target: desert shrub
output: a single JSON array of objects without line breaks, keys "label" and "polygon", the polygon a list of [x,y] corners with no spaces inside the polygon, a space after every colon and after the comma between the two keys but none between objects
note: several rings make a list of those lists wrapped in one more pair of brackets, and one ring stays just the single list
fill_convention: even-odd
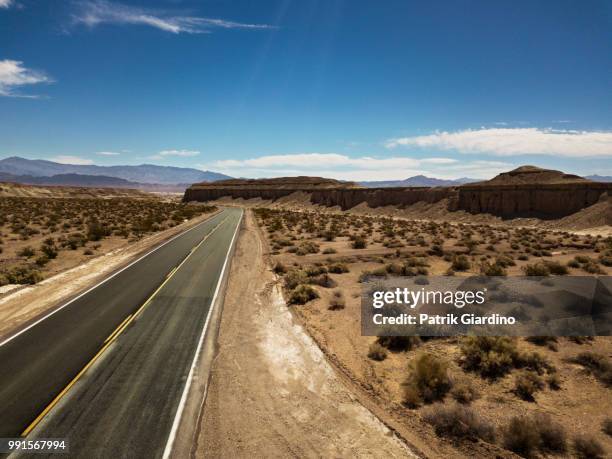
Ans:
[{"label": "desert shrub", "polygon": [[319,245],[311,241],[305,241],[300,244],[297,249],[296,254],[302,256],[309,254],[319,253]]},{"label": "desert shrub", "polygon": [[556,453],[564,453],[567,448],[567,434],[562,426],[554,421],[552,419],[549,415],[542,413],[536,413],[533,418],[539,435],[539,449],[544,451]]},{"label": "desert shrub", "polygon": [[345,308],[345,300],[341,291],[337,290],[333,292],[333,293],[328,309],[333,310],[340,310]]},{"label": "desert shrub", "polygon": [[296,288],[291,291],[289,301],[290,304],[305,304],[310,301],[319,297],[318,293],[311,286],[302,284],[297,286]]},{"label": "desert shrub", "polygon": [[495,264],[502,266],[504,268],[511,266],[515,266],[516,263],[515,263],[513,259],[505,255],[501,255],[496,258]]},{"label": "desert shrub", "polygon": [[279,261],[275,263],[273,270],[274,273],[278,274],[282,274],[287,272],[287,268],[286,267],[282,262]]},{"label": "desert shrub", "polygon": [[334,254],[338,252],[335,249],[331,248],[325,248],[322,253],[325,254]]},{"label": "desert shrub", "polygon": [[557,275],[567,275],[568,271],[567,267],[563,265],[558,262],[552,261],[547,261],[543,262],[548,269],[550,273],[550,274]]},{"label": "desert shrub", "polygon": [[361,236],[356,236],[351,245],[353,249],[365,249],[367,245],[365,238]]},{"label": "desert shrub", "polygon": [[391,351],[398,352],[407,351],[412,349],[417,346],[420,342],[420,338],[417,336],[379,336],[376,341],[382,346]]},{"label": "desert shrub", "polygon": [[344,263],[334,263],[330,265],[327,267],[329,273],[340,274],[349,272],[349,270],[348,266]]},{"label": "desert shrub", "polygon": [[599,441],[592,436],[586,435],[579,435],[574,438],[573,443],[573,448],[575,456],[580,459],[599,459],[605,457],[605,450]]},{"label": "desert shrub", "polygon": [[541,262],[537,263],[523,266],[522,270],[526,276],[550,276],[550,271],[547,265]]},{"label": "desert shrub", "polygon": [[518,454],[525,457],[531,457],[538,448],[540,443],[540,438],[536,424],[533,419],[526,417],[513,417],[507,426],[501,430],[502,436],[502,443],[505,448]]},{"label": "desert shrub", "polygon": [[451,386],[446,362],[430,354],[423,354],[415,358],[416,359],[410,364],[409,374],[406,380],[403,384],[404,392],[404,403],[411,407],[415,407],[423,403],[430,403],[434,401],[441,400],[449,390]]},{"label": "desert shrub", "polygon": [[468,258],[464,255],[460,255],[455,257],[454,256],[451,267],[454,271],[466,271],[470,269],[471,265],[471,264]]},{"label": "desert shrub", "polygon": [[288,271],[284,278],[286,289],[292,290],[298,286],[298,285],[307,283],[308,279],[308,275],[304,270],[300,269],[293,269],[295,270]]},{"label": "desert shrub", "polygon": [[387,350],[381,345],[377,342],[375,342],[370,345],[368,352],[368,357],[373,360],[378,361],[382,361],[386,359],[387,355]]},{"label": "desert shrub", "polygon": [[42,253],[50,259],[54,259],[56,258],[58,254],[57,249],[54,244],[43,244],[40,249]]},{"label": "desert shrub", "polygon": [[50,259],[45,255],[44,254],[40,256],[35,260],[36,265],[40,267],[44,267],[45,265],[49,263]]},{"label": "desert shrub", "polygon": [[606,252],[606,253],[599,256],[599,262],[603,265],[608,267],[612,267],[612,252]]},{"label": "desert shrub", "polygon": [[312,276],[308,278],[308,283],[311,284],[318,285],[325,288],[332,288],[338,285],[327,273],[324,273],[316,276]]},{"label": "desert shrub", "polygon": [[527,339],[525,340],[533,344],[540,346],[549,346],[552,344],[557,343],[557,337],[551,336],[531,336],[524,339]]},{"label": "desert shrub", "polygon": [[19,266],[11,269],[4,273],[5,276],[10,284],[35,284],[43,279],[43,278],[39,271],[33,269],[27,266]]},{"label": "desert shrub", "polygon": [[475,386],[466,379],[461,379],[463,380],[453,382],[451,392],[452,397],[458,402],[464,404],[468,404],[475,400],[480,396]]},{"label": "desert shrub", "polygon": [[607,435],[612,436],[612,418],[609,417],[605,419],[602,424],[602,431],[607,434]]},{"label": "desert shrub", "polygon": [[605,271],[595,262],[590,262],[584,265],[583,265],[582,269],[588,273],[593,274],[605,274]]},{"label": "desert shrub", "polygon": [[481,439],[490,442],[494,441],[495,435],[494,427],[470,408],[462,405],[455,404],[450,406],[438,405],[429,407],[424,413],[423,419],[433,427],[437,435],[443,437],[448,437],[457,440],[472,440]]},{"label": "desert shrub", "polygon": [[489,378],[496,378],[504,375],[517,365],[519,354],[517,350],[515,341],[509,337],[500,337],[479,336],[475,337],[467,337],[462,339],[460,346],[463,358],[461,363],[466,370],[479,373],[481,376]]},{"label": "desert shrub", "polygon": [[83,254],[87,256],[89,256],[93,255],[93,250],[92,250],[88,248],[89,249],[84,250]]},{"label": "desert shrub", "polygon": [[568,340],[580,345],[592,342],[595,338],[591,336],[568,336],[567,338]]},{"label": "desert shrub", "polygon": [[546,379],[546,381],[548,385],[551,390],[559,390],[561,387],[561,380],[557,373],[553,373],[549,375],[548,375]]},{"label": "desert shrub", "polygon": [[608,387],[612,385],[612,365],[607,357],[601,354],[588,351],[579,354],[570,361],[581,365]]},{"label": "desert shrub", "polygon": [[524,371],[515,377],[515,385],[513,390],[516,395],[522,399],[528,401],[534,401],[534,394],[538,391],[543,389],[544,385],[542,378],[535,373],[530,371]]},{"label": "desert shrub", "polygon": [[540,354],[536,352],[532,352],[530,353],[520,353],[517,358],[515,362],[517,366],[526,368],[536,372],[536,373],[541,374],[545,371],[550,370],[554,367]]},{"label": "desert shrub", "polygon": [[28,246],[25,247],[19,251],[17,253],[18,256],[26,258],[31,258],[35,253],[34,249]]},{"label": "desert shrub", "polygon": [[488,276],[506,276],[507,273],[503,266],[497,263],[492,263],[484,262],[481,266],[481,274]]}]

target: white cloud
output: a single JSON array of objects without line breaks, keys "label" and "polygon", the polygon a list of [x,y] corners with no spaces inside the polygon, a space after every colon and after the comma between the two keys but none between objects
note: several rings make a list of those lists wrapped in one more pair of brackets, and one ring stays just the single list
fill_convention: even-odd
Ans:
[{"label": "white cloud", "polygon": [[13,4],[13,0],[0,0],[0,8],[8,8]]},{"label": "white cloud", "polygon": [[110,151],[101,151],[96,153],[97,155],[106,156],[118,156],[122,153]]},{"label": "white cloud", "polygon": [[23,62],[14,60],[5,59],[0,61],[0,96],[19,97],[35,98],[39,96],[19,94],[18,89],[23,86],[44,83],[53,83],[52,79],[42,72],[29,69],[23,66]]},{"label": "white cloud", "polygon": [[237,177],[250,177],[254,178],[305,175],[310,175],[357,181],[374,180],[400,180],[419,174],[440,178],[456,178],[467,175],[477,178],[488,178],[509,168],[507,163],[476,161],[470,163],[457,161],[451,158],[428,158],[420,159],[405,157],[380,158],[367,156],[353,157],[335,153],[301,153],[299,154],[269,155],[240,160],[234,159],[221,160],[197,166],[203,169],[213,170]]},{"label": "white cloud", "polygon": [[51,162],[52,161],[63,164],[80,165],[90,165],[94,164],[94,160],[79,157],[75,156],[64,155],[60,155],[55,157],[51,158]]},{"label": "white cloud", "polygon": [[189,157],[193,157],[199,155],[200,151],[180,149],[182,150],[164,150],[159,152],[158,155],[163,157],[164,156],[168,156]]},{"label": "white cloud", "polygon": [[452,132],[439,132],[429,135],[391,139],[385,143],[388,148],[394,148],[400,146],[408,146],[429,149],[454,150],[463,153],[483,153],[502,156],[538,154],[571,157],[603,157],[612,156],[612,132],[598,131],[582,131],[529,128],[496,128],[488,129],[483,129]]},{"label": "white cloud", "polygon": [[128,6],[103,0],[80,1],[78,10],[73,16],[74,22],[93,27],[103,24],[142,25],[153,27],[173,34],[185,33],[193,34],[208,33],[214,28],[235,29],[270,29],[275,27],[264,24],[249,24],[213,18],[173,15],[165,11],[152,10]]}]

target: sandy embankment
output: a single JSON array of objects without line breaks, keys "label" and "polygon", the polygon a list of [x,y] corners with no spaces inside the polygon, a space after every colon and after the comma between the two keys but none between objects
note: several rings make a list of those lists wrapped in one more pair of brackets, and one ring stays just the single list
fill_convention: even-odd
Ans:
[{"label": "sandy embankment", "polygon": [[277,284],[264,259],[264,246],[252,214],[247,211],[245,228],[239,239],[229,279],[218,340],[218,353],[214,362],[199,436],[195,445],[197,457],[411,457],[411,453],[401,441],[369,411],[361,405],[339,379],[321,351],[295,320],[285,304]]},{"label": "sandy embankment", "polygon": [[115,271],[126,265],[157,245],[209,218],[215,214],[206,214],[169,229],[152,235],[133,243],[126,242],[121,246],[107,253],[91,259],[87,262],[50,277],[35,285],[23,287],[0,296],[0,340],[4,339],[16,330],[40,316],[72,298],[101,281]]}]

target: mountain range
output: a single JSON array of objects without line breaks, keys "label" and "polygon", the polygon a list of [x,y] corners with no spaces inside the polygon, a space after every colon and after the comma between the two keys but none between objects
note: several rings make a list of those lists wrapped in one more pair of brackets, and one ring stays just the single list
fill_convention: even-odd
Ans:
[{"label": "mountain range", "polygon": [[480,181],[477,179],[465,178],[461,178],[454,180],[447,180],[428,177],[421,175],[417,175],[403,180],[389,181],[367,181],[359,182],[359,185],[367,187],[387,188],[390,187],[425,187],[448,186],[455,186]]},{"label": "mountain range", "polygon": [[[91,176],[101,176],[106,177],[103,181],[111,182],[111,178],[121,179],[128,182],[144,184],[169,185],[191,184],[197,182],[207,182],[232,178],[226,175],[209,171],[204,171],[192,168],[152,165],[152,164],[108,166],[63,164],[46,160],[31,160],[19,157],[11,157],[0,160],[0,172],[14,176],[47,177],[55,177],[58,182],[57,176],[68,179],[75,186],[80,178],[73,175],[84,176],[89,176],[89,178],[83,178],[83,182],[92,182]],[[96,185],[85,185],[79,183],[78,186],[98,186]],[[68,183],[55,183],[60,184],[68,185]]]}]

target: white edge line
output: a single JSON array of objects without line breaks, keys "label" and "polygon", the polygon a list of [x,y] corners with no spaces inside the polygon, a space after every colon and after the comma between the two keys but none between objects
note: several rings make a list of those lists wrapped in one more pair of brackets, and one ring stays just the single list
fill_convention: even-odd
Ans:
[{"label": "white edge line", "polygon": [[216,301],[229,259],[230,253],[234,245],[234,242],[240,226],[244,212],[241,209],[241,214],[228,249],[226,256],[211,303],[199,340],[185,385],[169,435],[166,444],[163,455],[163,459],[168,459],[171,453],[186,402],[192,381],[195,369],[201,350],[209,323],[211,315],[215,305]]},{"label": "white edge line", "polygon": [[208,222],[222,213],[221,211],[185,231],[179,233],[156,247],[121,269],[80,294],[66,303],[50,312],[37,320],[18,332],[2,341],[0,344],[0,348],[23,333],[27,331],[66,307],[72,303],[108,281],[130,267],[179,237],[184,235],[198,227]]}]

